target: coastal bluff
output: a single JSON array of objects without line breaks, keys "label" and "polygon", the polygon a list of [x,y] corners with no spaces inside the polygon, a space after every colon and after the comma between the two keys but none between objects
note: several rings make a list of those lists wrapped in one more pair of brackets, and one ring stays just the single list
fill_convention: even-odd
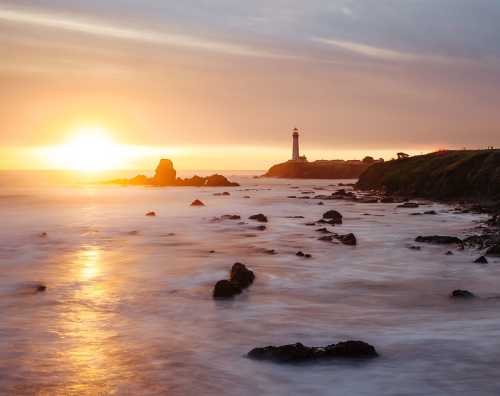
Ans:
[{"label": "coastal bluff", "polygon": [[274,165],[261,177],[281,178],[300,179],[356,179],[371,166],[375,162],[369,161],[362,161],[322,160],[310,162],[308,161],[295,161],[291,160],[286,162]]},{"label": "coastal bluff", "polygon": [[375,164],[370,167],[360,176],[356,187],[363,190],[381,190],[389,194],[444,200],[464,199],[469,200],[500,200],[500,149],[489,149],[485,150],[448,150]]},{"label": "coastal bluff", "polygon": [[190,178],[179,178],[171,160],[167,159],[161,159],[157,167],[156,167],[154,176],[150,178],[144,175],[138,175],[130,179],[117,179],[106,182],[108,184],[153,186],[158,187],[175,186],[208,187],[236,187],[240,184],[229,181],[225,176],[217,174],[205,177],[196,176],[196,175]]}]

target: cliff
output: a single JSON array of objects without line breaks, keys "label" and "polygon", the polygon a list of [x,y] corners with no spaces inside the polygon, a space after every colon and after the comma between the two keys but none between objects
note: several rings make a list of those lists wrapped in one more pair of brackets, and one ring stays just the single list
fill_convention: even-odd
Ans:
[{"label": "cliff", "polygon": [[362,189],[374,189],[383,190],[390,194],[394,194],[443,200],[453,199],[492,200],[500,199],[500,150],[490,150],[452,151],[444,151],[372,165],[360,177],[356,187]]},{"label": "cliff", "polygon": [[143,175],[139,175],[129,179],[119,179],[106,182],[109,184],[132,185],[146,185],[159,187],[170,186],[213,187],[236,187],[240,184],[229,181],[226,177],[216,174],[206,177],[193,176],[192,178],[176,178],[176,170],[174,169],[172,161],[168,159],[161,159],[155,171],[155,175],[151,178]]},{"label": "cliff", "polygon": [[346,161],[318,161],[310,162],[289,161],[272,166],[263,177],[287,178],[308,179],[356,179],[367,169],[372,165],[372,163],[359,161],[354,162]]}]

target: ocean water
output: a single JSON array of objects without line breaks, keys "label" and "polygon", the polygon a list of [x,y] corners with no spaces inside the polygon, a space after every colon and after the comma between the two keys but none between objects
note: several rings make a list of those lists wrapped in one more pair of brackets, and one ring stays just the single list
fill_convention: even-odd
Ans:
[{"label": "ocean water", "polygon": [[[29,183],[1,183],[0,192],[0,394],[11,395],[421,395],[500,395],[500,260],[491,260],[489,265],[472,264],[479,252],[453,249],[454,255],[444,255],[451,247],[423,245],[420,251],[408,249],[417,235],[439,234],[463,236],[475,233],[482,216],[450,213],[446,205],[434,204],[417,209],[397,209],[395,204],[365,204],[330,200],[320,207],[315,200],[286,198],[309,190],[326,195],[336,189],[337,181],[255,180],[248,175],[232,177],[243,184],[241,188],[159,188]],[[319,346],[350,339],[360,339],[375,345],[381,357],[367,362],[333,362],[303,365],[283,365],[249,360],[244,356],[253,347],[297,342]],[[257,274],[255,284],[232,301],[214,301],[211,297],[214,282],[224,278],[235,261],[243,262]],[[318,241],[319,233],[305,223],[319,219],[327,209],[336,209],[344,215],[344,224],[331,229],[341,233],[354,232],[359,246],[352,247]],[[470,289],[481,297],[475,300],[458,302],[447,297],[456,288]],[[248,216],[262,212],[269,217],[268,229],[258,232]],[[245,222],[212,220],[224,214],[240,214]],[[437,216],[412,216],[408,213],[434,209]],[[189,205],[197,197],[207,205],[196,209]],[[294,255],[299,250],[314,256],[308,260]],[[37,283],[48,285],[44,293],[35,293]],[[265,249],[276,249],[277,255],[266,254]],[[213,196],[228,189],[230,196]],[[157,217],[144,216],[153,209]]]}]

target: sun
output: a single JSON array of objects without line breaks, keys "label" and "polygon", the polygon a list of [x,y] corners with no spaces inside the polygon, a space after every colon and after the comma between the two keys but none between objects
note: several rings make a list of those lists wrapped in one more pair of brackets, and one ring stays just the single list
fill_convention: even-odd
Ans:
[{"label": "sun", "polygon": [[123,164],[124,158],[126,154],[124,146],[115,143],[111,138],[107,130],[101,127],[80,127],[72,132],[67,142],[54,148],[50,154],[50,161],[59,168],[88,172],[93,172],[119,169]]}]

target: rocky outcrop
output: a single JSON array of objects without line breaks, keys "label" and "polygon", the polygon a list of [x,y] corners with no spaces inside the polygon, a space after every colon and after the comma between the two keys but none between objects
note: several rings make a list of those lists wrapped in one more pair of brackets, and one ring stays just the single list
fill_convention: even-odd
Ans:
[{"label": "rocky outcrop", "polygon": [[500,149],[492,150],[449,150],[371,165],[360,177],[356,187],[365,190],[382,190],[389,194],[394,194],[411,197],[422,197],[441,200],[459,199],[478,200],[494,200],[500,198]]},{"label": "rocky outcrop", "polygon": [[250,270],[242,263],[235,263],[232,267],[230,271],[230,280],[221,280],[216,283],[214,287],[213,294],[213,299],[225,299],[234,297],[236,295],[241,293],[243,289],[249,287],[253,282],[255,278],[255,274]]},{"label": "rocky outcrop", "polygon": [[249,217],[250,220],[254,220],[260,222],[266,223],[268,222],[268,218],[263,214],[259,213],[260,214],[253,215]]},{"label": "rocky outcrop", "polygon": [[359,161],[317,161],[313,162],[303,161],[289,161],[272,166],[263,177],[284,178],[311,179],[356,179],[366,170],[373,164]]},{"label": "rocky outcrop", "polygon": [[[132,185],[146,185],[158,187],[173,186],[207,187],[235,187],[240,184],[229,181],[225,176],[216,174],[206,177],[194,176],[190,178],[180,179],[182,178],[176,178],[176,170],[174,169],[172,161],[168,159],[161,159],[155,171],[155,175],[151,178],[141,175],[136,176],[130,179],[119,179],[106,182],[109,184]],[[228,196],[228,193],[223,194]]]},{"label": "rocky outcrop", "polygon": [[248,357],[257,360],[266,360],[281,363],[298,363],[336,359],[364,359],[377,357],[378,353],[373,346],[362,341],[345,341],[323,347],[309,347],[299,343],[280,346],[270,346],[259,348],[254,348],[248,353]]}]

